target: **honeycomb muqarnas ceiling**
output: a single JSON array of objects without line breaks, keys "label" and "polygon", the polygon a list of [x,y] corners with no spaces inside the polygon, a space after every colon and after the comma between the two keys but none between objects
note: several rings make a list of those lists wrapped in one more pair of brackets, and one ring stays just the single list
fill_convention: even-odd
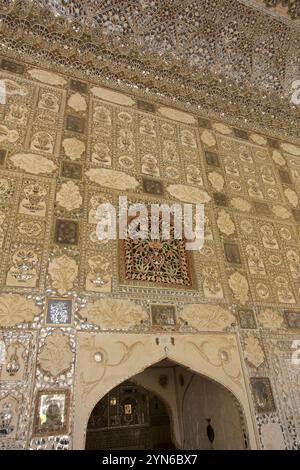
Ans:
[{"label": "honeycomb muqarnas ceiling", "polygon": [[[96,34],[112,35],[124,42],[124,48],[130,39],[143,50],[153,51],[176,61],[183,61],[193,68],[209,68],[240,80],[246,81],[262,88],[283,91],[288,94],[292,82],[300,77],[300,33],[293,24],[281,21],[279,17],[270,16],[261,9],[253,8],[255,1],[201,0],[196,1],[158,0],[121,1],[117,0],[39,0],[39,4],[52,10],[55,14],[75,19],[93,28]],[[296,15],[298,10],[294,6],[298,1],[282,2],[289,3],[289,9]],[[279,1],[270,1],[266,3],[277,5]],[[258,1],[259,6],[265,3]]]}]

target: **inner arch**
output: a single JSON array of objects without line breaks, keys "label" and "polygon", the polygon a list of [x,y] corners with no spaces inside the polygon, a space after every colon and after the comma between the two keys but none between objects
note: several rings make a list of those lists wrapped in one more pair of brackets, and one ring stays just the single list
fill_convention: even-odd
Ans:
[{"label": "inner arch", "polygon": [[126,380],[108,392],[96,405],[91,413],[87,428],[86,439],[86,449],[118,449],[123,450],[136,449],[170,449],[174,448],[183,449],[207,450],[222,449],[247,449],[249,445],[242,408],[234,395],[222,385],[212,380],[168,359],[164,359]]}]

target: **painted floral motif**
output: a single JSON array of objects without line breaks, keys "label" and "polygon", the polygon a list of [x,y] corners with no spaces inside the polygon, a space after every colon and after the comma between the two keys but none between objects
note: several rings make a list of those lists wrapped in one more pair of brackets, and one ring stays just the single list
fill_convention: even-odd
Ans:
[{"label": "painted floral motif", "polygon": [[284,158],[281,153],[277,150],[274,150],[272,153],[272,158],[274,162],[280,166],[285,166],[286,164],[286,162]]},{"label": "painted floral motif", "polygon": [[256,368],[257,368],[263,364],[265,359],[264,353],[260,345],[259,339],[254,336],[254,335],[250,335],[245,338],[245,342],[244,355],[246,360],[252,365]]},{"label": "painted floral motif", "polygon": [[231,203],[232,207],[242,212],[250,212],[252,207],[250,203],[244,199],[240,198],[233,198],[231,201]]},{"label": "painted floral motif", "polygon": [[247,244],[245,251],[246,251],[247,258],[249,270],[251,274],[258,275],[265,275],[266,273],[265,267],[259,250],[256,245],[251,244]]},{"label": "painted floral motif", "polygon": [[265,284],[261,282],[257,282],[259,283],[256,283],[255,287],[258,297],[262,300],[267,300],[270,296],[270,291],[269,287]]},{"label": "painted floral motif", "polygon": [[10,159],[16,167],[20,168],[25,171],[29,173],[35,174],[46,173],[52,173],[56,169],[56,165],[50,160],[40,155],[28,153],[19,153],[21,154],[16,154],[10,157]]},{"label": "painted floral motif", "polygon": [[260,323],[264,328],[273,329],[281,328],[283,323],[283,318],[281,314],[276,310],[271,308],[266,308],[259,313],[258,318],[258,319]]},{"label": "painted floral motif", "polygon": [[41,82],[46,83],[50,85],[62,86],[66,84],[67,83],[65,79],[63,77],[52,72],[47,71],[40,69],[31,69],[27,71],[31,77]]},{"label": "painted floral motif", "polygon": [[249,294],[249,287],[247,279],[241,274],[240,273],[236,271],[229,277],[229,285],[231,289],[236,300],[237,300],[243,305],[245,305],[249,299],[248,292]]},{"label": "painted floral motif", "polygon": [[[95,106],[93,115],[93,119],[96,123],[100,123],[104,126],[111,126],[112,122],[111,113],[109,109],[107,107],[103,106]],[[108,136],[107,131],[105,131],[101,130],[102,135]]]},{"label": "painted floral motif", "polygon": [[296,280],[300,279],[300,257],[297,251],[291,249],[287,251],[286,256],[289,266],[290,271],[294,280],[295,278]]},{"label": "painted floral motif", "polygon": [[92,94],[97,97],[113,103],[119,104],[125,106],[132,106],[136,103],[135,102],[130,96],[110,90],[110,89],[99,87],[92,87],[91,90]]},{"label": "painted floral motif", "polygon": [[87,274],[86,283],[86,289],[90,291],[109,292],[111,291],[111,262],[102,255],[98,254],[88,259],[88,264],[91,271]]},{"label": "painted floral motif", "polygon": [[265,224],[261,225],[260,229],[262,236],[262,241],[265,248],[278,249],[279,249],[278,243],[274,234],[274,229],[272,225],[268,224]]},{"label": "painted floral motif", "polygon": [[186,167],[187,175],[187,182],[191,184],[200,185],[198,186],[203,186],[203,180],[201,174],[201,170],[195,165],[189,165]]},{"label": "painted floral motif", "polygon": [[120,190],[132,189],[136,189],[140,183],[133,177],[125,173],[118,171],[106,169],[105,168],[99,169],[92,168],[86,172],[86,174],[92,182],[93,181],[102,186]]},{"label": "painted floral motif", "polygon": [[250,139],[255,143],[263,146],[267,145],[267,140],[262,136],[258,134],[250,134]]},{"label": "painted floral motif", "polygon": [[47,188],[35,182],[29,184],[24,187],[23,191],[25,198],[21,200],[19,210],[20,213],[37,216],[44,217],[46,212],[46,203],[45,201],[47,193]]},{"label": "painted floral motif", "polygon": [[36,305],[32,299],[28,299],[22,295],[16,294],[2,294],[0,297],[0,326],[5,328],[6,327],[11,327],[24,322],[31,322],[35,316],[40,313],[40,308]]},{"label": "painted floral motif", "polygon": [[87,109],[87,104],[86,100],[81,94],[77,92],[72,95],[71,96],[68,100],[68,106],[77,112],[85,112]]},{"label": "painted floral motif", "polygon": [[73,138],[67,138],[63,140],[62,145],[65,153],[67,157],[74,161],[81,158],[83,154],[85,151],[85,144],[79,139],[75,137],[71,137]]},{"label": "painted floral motif", "polygon": [[4,214],[1,210],[0,215],[0,249],[2,248],[4,240],[4,232],[3,227],[6,217],[5,212]]},{"label": "painted floral motif", "polygon": [[95,143],[93,147],[92,158],[92,162],[101,164],[110,167],[112,162],[111,152],[111,148],[106,144],[103,142],[99,143]]},{"label": "painted floral motif", "polygon": [[226,125],[222,123],[220,123],[216,122],[212,124],[213,128],[218,132],[224,135],[228,135],[232,134],[232,129]]},{"label": "painted floral motif", "polygon": [[297,193],[293,190],[289,188],[288,188],[284,190],[285,195],[290,204],[294,207],[297,207],[299,203],[299,199]]},{"label": "painted floral motif", "polygon": [[162,106],[158,108],[158,112],[163,116],[173,120],[189,124],[195,124],[196,121],[194,116],[192,115],[176,109]]},{"label": "painted floral motif", "polygon": [[284,276],[276,276],[275,278],[275,282],[278,300],[283,303],[289,303],[294,304],[295,302],[295,298],[291,288],[290,288],[289,284],[289,280]]},{"label": "painted floral motif", "polygon": [[201,135],[200,137],[203,143],[209,147],[212,147],[216,145],[216,141],[215,137],[213,133],[207,130],[204,130]]},{"label": "painted floral motif", "polygon": [[218,213],[217,223],[219,230],[223,233],[228,236],[233,235],[235,232],[235,225],[229,213],[227,212],[223,209],[221,209]]},{"label": "painted floral motif", "polygon": [[84,318],[86,318],[89,323],[95,324],[106,330],[113,329],[127,330],[136,326],[142,322],[148,319],[146,311],[140,306],[129,300],[123,299],[104,298],[89,304],[85,308],[80,311],[80,315]]},{"label": "painted floral motif", "polygon": [[27,287],[35,287],[37,280],[37,269],[39,261],[39,258],[37,254],[33,249],[24,247],[15,250],[12,255],[11,266],[7,273],[6,281],[6,285],[10,286]]},{"label": "painted floral motif", "polygon": [[18,83],[15,81],[8,79],[4,78],[3,81],[5,84],[6,94],[9,96],[19,96],[24,97],[28,95],[28,91]]},{"label": "painted floral motif", "polygon": [[43,152],[49,154],[53,152],[54,143],[54,139],[52,135],[47,132],[38,132],[33,135],[33,136],[30,147],[31,150],[39,152]]},{"label": "painted floral motif", "polygon": [[156,157],[150,154],[146,154],[142,159],[142,173],[147,174],[153,176],[159,176],[160,170],[159,172],[158,162]]},{"label": "painted floral motif", "polygon": [[183,146],[187,147],[191,147],[196,149],[197,147],[196,141],[194,133],[189,130],[185,129],[181,131],[181,142]]},{"label": "painted floral motif", "polygon": [[287,219],[291,217],[291,213],[285,207],[278,205],[274,205],[272,209],[272,211],[276,217],[280,218],[281,219]]},{"label": "painted floral motif", "polygon": [[47,93],[42,93],[41,97],[39,101],[38,106],[39,108],[48,110],[49,109],[54,112],[58,112],[60,104],[57,96],[53,93]]},{"label": "painted floral motif", "polygon": [[218,192],[222,191],[222,190],[224,186],[224,179],[222,175],[221,174],[214,171],[215,172],[211,172],[208,174],[208,178],[214,190],[218,191]]},{"label": "painted floral motif", "polygon": [[0,125],[0,143],[3,142],[15,143],[19,138],[19,134],[18,131],[14,130],[11,130],[7,127],[3,125]]},{"label": "painted floral motif", "polygon": [[203,274],[203,287],[204,295],[206,299],[222,299],[224,295],[223,294],[222,284],[221,284],[218,271],[215,267],[211,266],[206,266],[208,267],[203,268],[202,272]]},{"label": "painted floral motif", "polygon": [[292,144],[287,143],[283,143],[279,145],[284,151],[288,153],[296,156],[300,156],[300,147],[298,147]]},{"label": "painted floral motif", "polygon": [[7,117],[7,121],[11,121],[12,123],[21,124],[25,124],[27,119],[27,113],[28,109],[24,106],[23,105],[11,104],[9,107],[9,112]]},{"label": "painted floral motif", "polygon": [[227,310],[217,305],[194,304],[190,304],[185,306],[179,316],[191,326],[198,330],[204,330],[208,331],[221,330],[232,325],[235,321],[235,317]]},{"label": "painted floral motif", "polygon": [[207,192],[195,187],[178,184],[174,185],[169,185],[166,190],[174,197],[182,201],[196,204],[201,203],[209,202],[211,199]]},{"label": "painted floral motif", "polygon": [[60,294],[64,294],[68,292],[72,288],[78,273],[78,267],[76,261],[66,255],[60,256],[62,257],[53,258],[49,265],[49,273],[51,277],[53,286]]},{"label": "painted floral motif", "polygon": [[82,197],[79,190],[78,186],[72,181],[67,182],[62,184],[61,187],[56,196],[56,200],[60,206],[64,208],[68,211],[71,211],[80,208],[82,203]]},{"label": "painted floral motif", "polygon": [[175,142],[167,140],[166,139],[163,143],[163,156],[164,160],[170,163],[176,164],[179,160],[179,157],[177,149]]},{"label": "painted floral motif", "polygon": [[50,335],[46,338],[44,345],[40,354],[39,355],[39,366],[44,372],[49,373],[54,377],[56,377],[60,374],[67,371],[71,365],[73,356],[70,344],[69,338],[63,334],[61,330],[56,330]]}]

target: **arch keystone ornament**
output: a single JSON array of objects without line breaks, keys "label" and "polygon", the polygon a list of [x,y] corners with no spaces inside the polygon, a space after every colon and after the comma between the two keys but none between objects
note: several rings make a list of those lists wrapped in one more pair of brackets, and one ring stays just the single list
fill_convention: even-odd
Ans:
[{"label": "arch keystone ornament", "polygon": [[[116,386],[162,360],[167,358],[176,363],[219,383],[232,392],[242,407],[248,429],[250,448],[257,448],[254,424],[252,418],[248,396],[248,390],[245,383],[236,336],[232,334],[216,334],[180,335],[172,336],[166,344],[166,335],[103,333],[92,334],[84,332],[78,332],[77,359],[75,378],[74,423],[74,449],[85,449],[85,435],[90,414],[100,399]],[[95,353],[100,353],[102,358],[100,362],[95,361]]]}]

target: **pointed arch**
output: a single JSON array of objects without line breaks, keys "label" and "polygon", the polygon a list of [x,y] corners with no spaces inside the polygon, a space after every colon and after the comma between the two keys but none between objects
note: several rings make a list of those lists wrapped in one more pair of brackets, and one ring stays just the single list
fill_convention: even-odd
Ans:
[{"label": "pointed arch", "polygon": [[[248,395],[248,388],[245,382],[238,344],[234,334],[212,334],[180,335],[120,334],[98,333],[93,335],[82,332],[78,335],[77,360],[76,367],[74,411],[74,449],[83,449],[85,444],[85,436],[88,420],[92,410],[99,400],[115,387],[126,380],[142,372],[149,367],[166,358],[216,382],[222,385],[233,394],[243,411],[248,432],[250,448],[257,449],[257,443],[251,405]],[[95,353],[101,356],[101,362],[95,362]]]}]

